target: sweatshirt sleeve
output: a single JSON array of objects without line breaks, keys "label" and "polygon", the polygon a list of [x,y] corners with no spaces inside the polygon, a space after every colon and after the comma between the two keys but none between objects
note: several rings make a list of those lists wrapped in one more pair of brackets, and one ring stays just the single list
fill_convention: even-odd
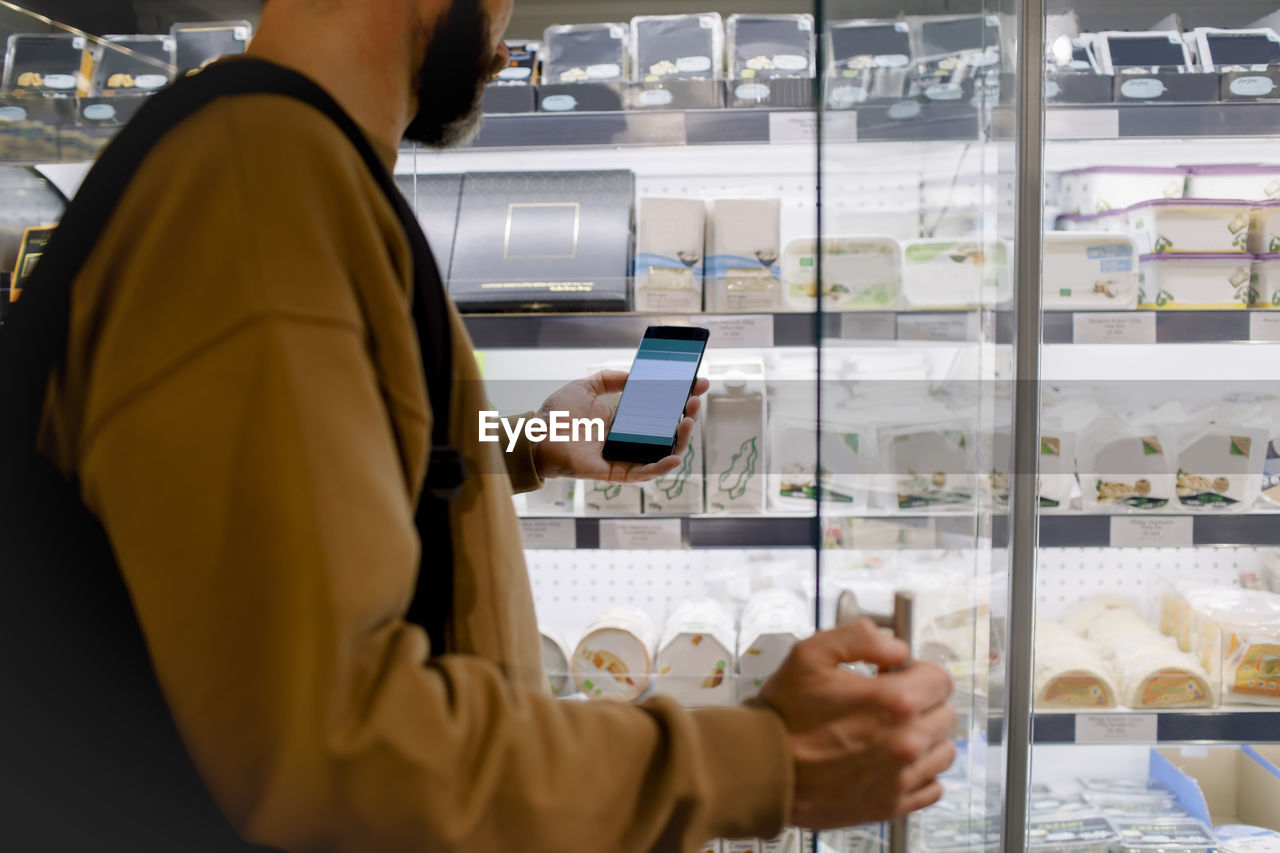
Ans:
[{"label": "sweatshirt sleeve", "polygon": [[[469,655],[429,658],[425,633],[403,620],[425,544],[417,541],[410,494],[389,412],[398,397],[380,382],[352,277],[396,274],[395,259],[374,229],[343,225],[337,238],[322,239],[332,195],[348,192],[365,208],[357,165],[307,144],[307,128],[279,132],[298,107],[270,102],[260,115],[239,106],[229,127],[257,131],[253,166],[214,167],[200,178],[209,194],[189,209],[180,204],[194,145],[244,147],[217,124],[190,129],[184,143],[158,152],[138,180],[156,194],[132,220],[127,199],[114,229],[130,238],[99,260],[114,275],[119,294],[103,317],[77,468],[86,500],[108,530],[167,700],[192,758],[222,809],[248,840],[295,853],[405,853],[448,850],[690,850],[709,837],[776,834],[788,814],[792,772],[782,723],[766,709],[733,708],[690,713],[661,698],[643,706],[565,703],[511,686],[493,663]],[[287,299],[273,295],[273,275],[301,281]],[[299,221],[296,208],[316,212]]]},{"label": "sweatshirt sleeve", "polygon": [[[511,452],[503,454],[506,469],[514,492],[518,494],[537,490],[543,487],[545,482],[537,469],[533,454],[534,444],[522,432]],[[530,412],[515,417],[531,417],[534,413]]]}]

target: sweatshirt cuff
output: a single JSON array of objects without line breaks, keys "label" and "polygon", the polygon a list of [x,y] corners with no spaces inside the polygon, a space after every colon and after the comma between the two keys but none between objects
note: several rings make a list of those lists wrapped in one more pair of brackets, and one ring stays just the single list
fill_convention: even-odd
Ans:
[{"label": "sweatshirt cuff", "polygon": [[[543,487],[544,481],[537,470],[533,455],[533,445],[522,432],[513,449],[503,455],[513,492],[517,494],[534,491]],[[519,417],[527,418],[534,413],[527,413]]]},{"label": "sweatshirt cuff", "polygon": [[772,838],[780,834],[790,816],[794,786],[794,773],[785,727],[776,713],[764,707],[741,707],[697,710],[693,716],[703,744],[712,784],[709,819],[713,836],[727,838]]}]

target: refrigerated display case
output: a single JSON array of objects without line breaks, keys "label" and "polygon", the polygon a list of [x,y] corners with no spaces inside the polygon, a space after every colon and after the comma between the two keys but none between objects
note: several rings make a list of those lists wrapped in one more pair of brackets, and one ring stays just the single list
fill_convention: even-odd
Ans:
[{"label": "refrigerated display case", "polygon": [[[1271,199],[1280,199],[1280,110],[1267,85],[1280,71],[1215,42],[1212,71],[1196,52],[1217,31],[1273,29],[1271,3],[1164,4],[1039,1],[748,3],[648,22],[694,31],[715,56],[651,56],[626,3],[577,12],[521,2],[509,31],[522,50],[488,90],[486,127],[465,150],[401,149],[395,177],[421,217],[465,318],[496,409],[528,412],[560,385],[599,367],[625,367],[648,324],[697,324],[712,330],[704,371],[712,383],[694,444],[677,472],[645,487],[556,480],[517,501],[550,689],[567,701],[626,701],[658,691],[695,707],[750,699],[796,640],[837,621],[844,592],[865,612],[889,616],[902,592],[915,597],[909,634],[916,654],[952,672],[959,752],[942,801],[899,825],[709,844],[709,851],[1137,850],[1154,831],[1121,822],[1275,823],[1275,813],[1220,793],[1223,779],[1273,765],[1280,732],[1277,608],[1280,591],[1280,420],[1275,347],[1280,345],[1280,227],[1271,230]],[[23,233],[55,224],[91,160],[147,95],[86,92],[0,92],[0,303],[19,283]],[[1190,33],[1177,46],[1195,65],[1126,65],[1123,31]],[[253,28],[226,4],[208,3],[207,22],[238,52]],[[84,73],[125,40],[86,33]],[[4,8],[0,27],[15,33],[48,33],[35,17]],[[170,39],[204,27],[156,18],[152,35]],[[1189,773],[1212,795],[1197,801]]]}]

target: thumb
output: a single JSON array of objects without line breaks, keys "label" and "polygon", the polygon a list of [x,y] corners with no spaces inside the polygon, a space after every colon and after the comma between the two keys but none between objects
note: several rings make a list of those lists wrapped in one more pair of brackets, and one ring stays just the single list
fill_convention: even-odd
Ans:
[{"label": "thumb", "polygon": [[908,644],[883,631],[868,619],[859,619],[814,635],[809,642],[812,654],[826,664],[863,662],[873,664],[883,670],[896,668],[906,663],[910,655]]}]

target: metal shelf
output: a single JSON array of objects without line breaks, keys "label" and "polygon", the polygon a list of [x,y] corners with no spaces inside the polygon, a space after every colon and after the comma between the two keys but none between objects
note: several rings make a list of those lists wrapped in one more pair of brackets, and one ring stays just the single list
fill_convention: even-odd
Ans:
[{"label": "metal shelf", "polygon": [[[1190,516],[1169,514],[1133,515],[1043,515],[1040,520],[1040,548],[1073,548],[1223,546],[1280,547],[1280,512],[1247,514]],[[601,522],[655,522],[668,525],[679,523],[680,548],[812,548],[818,537],[813,516],[763,515],[668,517],[639,515],[613,519],[528,517],[528,522],[561,524],[560,536],[571,537],[577,548],[601,548]],[[874,549],[956,547],[989,537],[998,549],[1008,541],[1008,517],[1000,513],[991,517],[989,526],[980,525],[977,516],[962,513],[922,515],[913,514],[863,513],[844,529],[845,547]],[[1126,522],[1132,518],[1155,528],[1152,541],[1139,543],[1113,542],[1113,521]],[[1162,539],[1167,524],[1171,538],[1191,528],[1190,541]],[[533,548],[562,546],[530,543]]]},{"label": "metal shelf", "polygon": [[[1105,717],[1123,726],[1145,716],[1155,716],[1156,743],[1280,743],[1280,710],[1260,709],[1222,708],[1218,709],[1155,712],[1135,711],[1119,711],[1088,715],[1092,717]],[[1033,719],[1033,743],[1040,745],[1077,743],[1076,715],[1068,713],[1036,713]],[[1151,743],[1149,739],[1136,735],[1132,743]]]},{"label": "metal shelf", "polygon": [[[1201,343],[1266,342],[1280,341],[1280,311],[1266,310],[1223,311],[1045,312],[1042,335],[1045,344],[1073,344],[1078,336],[1077,328],[1096,320],[1135,318],[1146,322],[1118,329],[1115,343],[1151,343],[1175,345]],[[464,318],[475,345],[480,349],[563,348],[608,348],[639,340],[648,325],[658,323],[698,325],[726,315],[667,315],[614,313],[606,314],[472,314]],[[1013,340],[1013,314],[1009,311],[968,311],[827,313],[822,316],[822,339],[871,342],[896,340],[954,342],[994,341],[1005,345]],[[772,315],[772,346],[812,346],[816,345],[814,315],[806,313],[779,313]]]}]

